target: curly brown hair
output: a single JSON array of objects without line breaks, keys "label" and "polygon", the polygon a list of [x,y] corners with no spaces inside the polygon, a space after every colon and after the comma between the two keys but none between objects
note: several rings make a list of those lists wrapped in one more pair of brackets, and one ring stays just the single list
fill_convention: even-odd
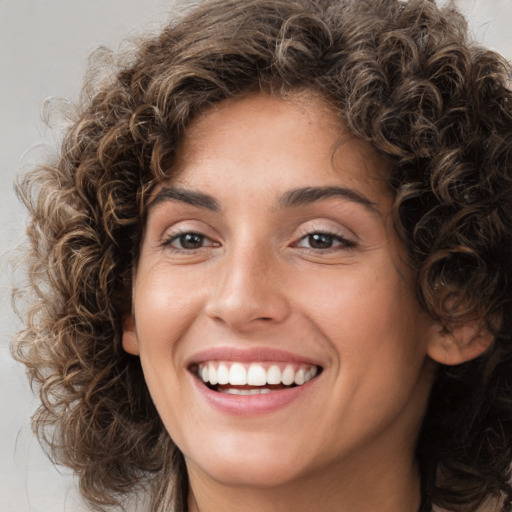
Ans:
[{"label": "curly brown hair", "polygon": [[493,333],[496,340],[482,357],[455,367],[440,365],[418,442],[417,455],[422,472],[425,510],[435,505],[454,511],[475,511],[488,499],[498,499],[504,512],[512,510],[511,474],[512,448],[512,98],[509,68],[503,57],[470,43],[462,16],[452,7],[441,9],[429,0],[207,0],[179,21],[139,45],[108,80],[93,83],[93,93],[83,95],[76,122],[65,135],[59,162],[33,171],[19,185],[20,196],[31,212],[29,270],[32,299],[26,316],[26,327],[15,339],[13,350],[39,388],[42,404],[33,419],[36,430],[55,462],[71,467],[79,476],[81,492],[96,509],[121,503],[133,491],[150,488],[151,511],[186,511],[187,479],[183,457],[166,432],[148,394],[138,359],[122,351],[122,315],[130,311],[132,278],[145,220],[146,199],[157,182],[169,174],[177,148],[193,117],[221,101],[261,90],[280,97],[303,89],[319,92],[339,114],[354,136],[372,144],[392,164],[388,179],[394,194],[395,225],[417,274],[417,294],[426,310],[449,331],[462,322],[475,321]]}]

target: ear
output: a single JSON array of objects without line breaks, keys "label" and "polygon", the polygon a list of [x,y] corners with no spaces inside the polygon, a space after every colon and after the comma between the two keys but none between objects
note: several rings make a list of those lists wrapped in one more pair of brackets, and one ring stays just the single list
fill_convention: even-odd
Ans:
[{"label": "ear", "polygon": [[434,360],[439,363],[447,365],[455,365],[463,363],[473,359],[481,355],[490,346],[494,339],[494,337],[487,329],[482,327],[478,322],[469,322],[458,326],[448,332],[444,331],[440,328],[439,332],[430,339],[427,351],[428,355]]},{"label": "ear", "polygon": [[125,351],[130,354],[135,355],[140,355],[138,339],[136,332],[135,319],[133,313],[123,315],[122,327],[123,331],[122,336],[122,345]]}]

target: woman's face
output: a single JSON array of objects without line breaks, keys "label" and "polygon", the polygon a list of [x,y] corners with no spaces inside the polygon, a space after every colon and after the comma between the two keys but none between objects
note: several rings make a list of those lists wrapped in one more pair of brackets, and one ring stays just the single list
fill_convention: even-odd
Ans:
[{"label": "woman's face", "polygon": [[191,479],[207,478],[229,485],[272,487],[325,474],[352,476],[368,469],[390,471],[397,462],[412,464],[414,445],[430,386],[431,368],[425,353],[438,328],[421,308],[414,294],[414,280],[391,220],[392,197],[383,178],[387,167],[368,145],[349,136],[333,112],[317,98],[286,101],[261,94],[223,104],[194,120],[180,149],[176,174],[155,191],[150,207],[133,289],[133,316],[125,320],[123,341],[126,351],[140,356],[147,384],[165,427],[185,457]]}]

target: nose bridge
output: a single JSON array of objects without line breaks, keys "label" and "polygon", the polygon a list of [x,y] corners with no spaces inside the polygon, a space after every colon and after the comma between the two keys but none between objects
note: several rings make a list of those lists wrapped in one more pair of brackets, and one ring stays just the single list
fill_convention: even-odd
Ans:
[{"label": "nose bridge", "polygon": [[287,316],[289,308],[285,290],[281,285],[278,257],[269,245],[257,243],[253,240],[240,241],[231,247],[223,257],[216,285],[210,296],[207,311],[210,316],[225,323],[238,330],[244,330],[262,322],[280,322]]}]

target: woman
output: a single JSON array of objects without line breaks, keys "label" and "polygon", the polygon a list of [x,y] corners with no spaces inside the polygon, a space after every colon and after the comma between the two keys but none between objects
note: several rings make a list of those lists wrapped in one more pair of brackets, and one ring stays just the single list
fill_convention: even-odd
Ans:
[{"label": "woman", "polygon": [[381,511],[477,510],[490,503],[511,511],[510,298],[512,100],[506,63],[497,55],[468,44],[461,16],[427,1],[215,0],[204,2],[183,20],[143,43],[131,60],[84,101],[76,122],[65,138],[59,164],[28,175],[20,190],[32,214],[30,269],[35,296],[25,329],[17,338],[17,354],[41,388],[42,405],[33,423],[57,461],[76,470],[84,496],[98,507],[119,503],[130,493],[148,489],[152,511],[274,510]]}]

